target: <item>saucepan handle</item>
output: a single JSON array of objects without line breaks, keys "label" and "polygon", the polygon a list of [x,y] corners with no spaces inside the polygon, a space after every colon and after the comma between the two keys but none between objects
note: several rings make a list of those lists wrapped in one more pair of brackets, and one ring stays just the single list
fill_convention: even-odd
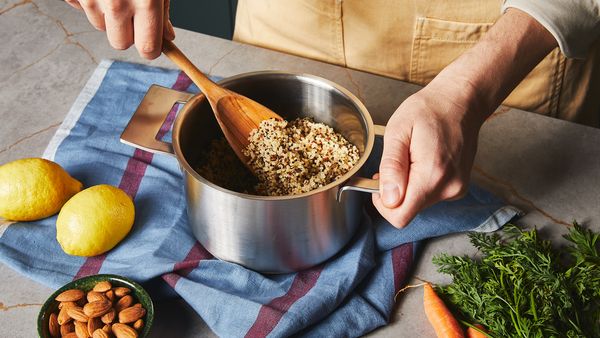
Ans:
[{"label": "saucepan handle", "polygon": [[179,91],[152,84],[120,137],[121,142],[153,153],[174,154],[172,144],[157,139],[157,135],[169,113],[176,103],[186,103],[194,94]]},{"label": "saucepan handle", "polygon": [[[343,193],[343,192],[352,190],[357,191],[369,193],[379,193],[379,179],[374,179],[355,176],[347,181],[338,191],[338,201]],[[385,126],[379,125],[374,125],[374,133],[376,137],[383,137],[385,130]]]}]

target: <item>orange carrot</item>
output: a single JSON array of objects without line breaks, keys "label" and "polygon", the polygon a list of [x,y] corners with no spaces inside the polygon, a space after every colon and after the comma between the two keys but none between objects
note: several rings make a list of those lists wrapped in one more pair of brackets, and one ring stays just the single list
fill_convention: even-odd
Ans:
[{"label": "orange carrot", "polygon": [[468,327],[467,332],[467,337],[470,338],[487,338],[488,336],[481,332],[481,331],[485,332],[485,328],[480,324],[476,324],[473,326],[476,326],[480,331],[477,330],[471,327]]},{"label": "orange carrot", "polygon": [[458,322],[439,297],[435,292],[430,284],[424,284],[424,308],[428,319],[435,331],[438,338],[465,338],[464,333]]}]

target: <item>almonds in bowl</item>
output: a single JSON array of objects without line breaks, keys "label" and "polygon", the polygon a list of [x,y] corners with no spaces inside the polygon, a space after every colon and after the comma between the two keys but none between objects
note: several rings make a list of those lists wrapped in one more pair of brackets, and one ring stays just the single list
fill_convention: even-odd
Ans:
[{"label": "almonds in bowl", "polygon": [[113,337],[120,338],[146,337],[153,322],[154,311],[152,301],[147,292],[138,284],[126,278],[115,275],[92,275],[69,283],[58,290],[47,300],[40,311],[38,318],[38,333],[40,337],[97,338]]}]

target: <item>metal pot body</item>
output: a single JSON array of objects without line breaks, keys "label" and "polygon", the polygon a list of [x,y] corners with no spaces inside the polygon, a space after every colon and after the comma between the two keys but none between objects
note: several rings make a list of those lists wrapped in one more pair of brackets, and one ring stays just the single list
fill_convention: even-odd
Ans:
[{"label": "metal pot body", "polygon": [[[309,75],[274,72],[257,72],[240,75],[220,81],[223,86],[257,101],[275,111],[288,120],[307,116],[331,126],[358,147],[361,154],[359,162],[351,171],[336,181],[324,187],[301,195],[273,197],[249,195],[228,190],[214,184],[197,173],[193,168],[199,163],[201,154],[208,148],[212,140],[223,136],[209,105],[202,95],[191,95],[153,86],[144,99],[122,137],[122,141],[147,150],[174,154],[179,162],[184,177],[189,223],[196,238],[211,254],[220,259],[237,263],[259,272],[280,273],[296,271],[321,263],[332,256],[347,244],[360,225],[364,195],[352,190],[376,191],[377,181],[359,178],[358,174],[371,150],[376,129],[364,105],[347,90],[329,81]],[[186,101],[173,124],[173,146],[149,137],[164,118],[165,112],[177,100]],[[161,121],[159,110],[163,110]]]},{"label": "metal pot body", "polygon": [[348,242],[359,225],[361,208],[359,193],[344,194],[342,201],[337,201],[335,188],[306,197],[286,200],[271,200],[247,199],[220,191],[205,184],[186,172],[185,177],[189,221],[194,235],[203,246],[215,256],[221,259],[238,263],[254,270],[271,273],[280,273],[298,270],[315,265],[334,255]]}]

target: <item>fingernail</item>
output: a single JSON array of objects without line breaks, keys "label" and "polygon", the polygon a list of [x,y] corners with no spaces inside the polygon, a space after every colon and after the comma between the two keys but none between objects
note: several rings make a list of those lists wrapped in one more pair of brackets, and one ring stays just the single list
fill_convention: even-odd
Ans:
[{"label": "fingernail", "polygon": [[395,206],[398,204],[400,197],[399,188],[398,190],[398,185],[393,183],[384,183],[382,189],[382,199],[383,203],[387,206]]}]

